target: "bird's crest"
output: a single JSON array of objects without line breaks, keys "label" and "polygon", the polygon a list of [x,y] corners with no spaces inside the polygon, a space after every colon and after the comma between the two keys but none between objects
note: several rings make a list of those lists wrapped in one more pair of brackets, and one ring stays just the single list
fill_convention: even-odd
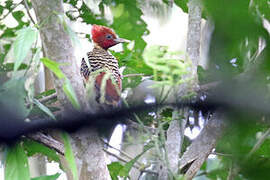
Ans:
[{"label": "bird's crest", "polygon": [[[93,42],[100,46],[101,47],[107,50],[108,46],[110,47],[116,44],[113,40],[117,38],[116,35],[113,30],[107,27],[99,25],[93,25],[92,28],[91,35],[92,33],[92,38]],[[111,36],[111,38],[108,38],[108,36]]]}]

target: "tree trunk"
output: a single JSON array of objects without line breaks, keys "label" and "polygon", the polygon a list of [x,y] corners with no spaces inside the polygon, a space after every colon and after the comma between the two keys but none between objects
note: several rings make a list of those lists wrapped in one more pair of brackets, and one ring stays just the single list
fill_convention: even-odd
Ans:
[{"label": "tree trunk", "polygon": [[30,174],[32,178],[44,175],[46,174],[46,160],[44,156],[38,155],[36,156],[30,157],[28,161],[29,161],[29,164]]},{"label": "tree trunk", "polygon": [[[186,57],[187,60],[191,60],[192,63],[190,73],[183,78],[192,78],[191,82],[186,83],[182,84],[178,87],[178,93],[173,93],[178,101],[184,100],[181,98],[184,97],[191,91],[195,91],[198,89],[197,68],[200,58],[200,50],[201,28],[201,7],[198,0],[190,0],[188,4],[189,11],[187,40]],[[168,160],[167,165],[163,163],[159,172],[159,180],[168,179],[172,179],[172,175],[177,174],[178,169],[179,156],[181,151],[184,134],[184,130],[186,126],[186,119],[179,119],[180,114],[178,109],[174,109],[172,121],[167,132],[166,149]],[[182,112],[186,115],[188,110],[186,109]]]},{"label": "tree trunk", "polygon": [[[33,7],[35,11],[40,28],[40,33],[45,55],[52,60],[61,63],[65,63],[65,65],[59,67],[69,80],[70,80],[71,84],[75,91],[78,99],[82,106],[86,107],[85,96],[85,91],[82,80],[79,73],[78,68],[76,68],[76,61],[71,41],[69,35],[65,31],[62,24],[60,22],[58,15],[63,15],[64,11],[63,10],[62,1],[58,0],[55,1],[51,0],[48,1],[43,0],[39,1],[33,1]],[[54,78],[54,82],[58,97],[59,102],[63,105],[65,110],[73,109],[71,104],[68,99],[65,95],[62,89],[64,81]]]},{"label": "tree trunk", "polygon": [[220,111],[216,111],[213,115],[209,120],[202,130],[199,135],[192,143],[189,147],[188,149],[183,155],[180,160],[180,166],[179,164],[180,169],[186,169],[187,167],[187,173],[186,171],[185,177],[187,180],[191,180],[196,174],[200,169],[200,168],[209,155],[215,147],[218,139],[220,138],[224,130],[225,126],[224,120],[225,118],[224,114]]},{"label": "tree trunk", "polygon": [[[32,3],[40,28],[40,32],[44,53],[50,59],[59,63],[64,63],[66,64],[60,67],[62,71],[69,80],[75,92],[83,110],[89,110],[88,107],[85,96],[85,89],[83,85],[82,79],[79,74],[79,70],[76,65],[76,60],[74,54],[74,50],[69,35],[65,31],[59,19],[58,15],[64,15],[63,4],[62,0],[33,0]],[[98,136],[96,130],[92,129],[87,131],[87,135],[85,132],[77,132],[73,137],[72,145],[73,147],[80,179],[97,180],[95,179],[104,180],[111,179],[106,165],[104,153]],[[55,77],[54,79],[54,83],[57,93],[57,97],[63,108],[63,113],[75,111],[62,89],[65,80],[60,80]],[[72,177],[68,178],[72,180]]]},{"label": "tree trunk", "polygon": [[188,20],[188,28],[187,39],[186,54],[187,58],[191,60],[192,62],[192,71],[191,73],[192,77],[197,77],[197,67],[199,63],[200,57],[200,50],[201,30],[201,16],[202,10],[201,5],[199,0],[190,0],[188,4],[188,11],[189,15]]}]

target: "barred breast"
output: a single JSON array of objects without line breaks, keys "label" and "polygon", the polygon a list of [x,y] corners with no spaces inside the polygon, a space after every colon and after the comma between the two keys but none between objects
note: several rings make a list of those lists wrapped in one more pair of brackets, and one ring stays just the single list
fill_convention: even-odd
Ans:
[{"label": "barred breast", "polygon": [[88,68],[87,64],[84,58],[82,59],[81,66],[81,70],[80,68],[81,73],[85,79],[88,79],[89,75],[91,75],[91,72],[94,72],[100,69],[104,69],[105,68],[111,71],[112,74],[115,79],[115,80],[118,84],[118,80],[120,76],[121,77],[119,70],[118,62],[116,58],[105,50],[101,48],[95,47],[93,50],[93,51],[87,53],[88,63],[89,61],[90,68]]},{"label": "barred breast", "polygon": [[[82,59],[80,72],[83,77],[84,77],[86,81],[88,80],[89,76],[95,72],[101,69],[105,69],[109,70],[112,74],[112,77],[118,86],[118,87],[121,92],[121,75],[120,75],[118,62],[116,58],[105,50],[101,48],[97,47],[95,47],[92,51],[87,53],[87,59],[89,63],[90,67],[90,69],[88,66],[84,58]],[[106,100],[108,104],[118,105],[116,104],[118,104],[120,100],[120,96],[115,87],[110,79],[106,81]],[[98,93],[97,97],[97,101],[99,101],[100,95],[100,88],[103,76],[105,75],[105,72],[100,72],[100,73],[96,78],[95,87],[96,85],[96,90]]]}]

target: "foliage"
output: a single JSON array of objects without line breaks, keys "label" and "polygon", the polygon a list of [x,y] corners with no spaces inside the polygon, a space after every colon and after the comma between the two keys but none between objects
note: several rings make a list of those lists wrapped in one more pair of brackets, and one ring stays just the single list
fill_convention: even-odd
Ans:
[{"label": "foliage", "polygon": [[[208,69],[197,67],[200,84],[240,77],[250,78],[248,84],[258,84],[269,93],[270,52],[269,47],[270,42],[269,33],[264,26],[265,22],[270,21],[270,9],[268,0],[255,0],[251,1],[243,0],[233,1],[217,0],[203,0],[203,17],[211,19],[215,27],[211,40],[209,54]],[[80,109],[76,95],[68,79],[59,68],[66,66],[44,57],[40,58],[38,37],[39,29],[37,24],[33,24],[27,14],[22,1],[17,3],[11,0],[7,0],[0,3],[0,103],[13,110],[22,120],[45,116],[56,119],[55,114],[60,109],[51,105],[57,98],[42,103],[42,99],[55,93],[54,89],[34,95],[34,81],[41,62],[59,79],[63,80],[63,90],[75,108]],[[149,31],[143,17],[144,13],[144,1],[108,0],[95,1],[98,8],[93,9],[87,0],[65,0],[66,4],[72,8],[63,15],[57,15],[66,32],[70,37],[74,46],[79,46],[77,34],[72,30],[67,22],[67,17],[72,21],[80,21],[89,25],[100,24],[113,28],[120,37],[131,40],[131,43],[123,45],[121,52],[111,50],[112,54],[118,58],[120,67],[124,68],[123,75],[140,74],[139,76],[123,77],[123,90],[135,88],[146,78],[155,80],[160,88],[165,85],[171,87],[183,83],[183,77],[188,73],[189,63],[179,60],[179,54],[169,51],[167,47],[161,46],[147,47],[144,37],[148,35]],[[231,169],[239,169],[234,179],[269,179],[270,175],[269,170],[270,143],[267,123],[268,117],[264,115],[256,116],[251,115],[243,110],[245,112],[237,112],[228,118],[231,125],[216,147],[216,155],[206,160],[194,179],[227,179]],[[150,142],[145,150],[125,164],[118,162],[111,163],[108,168],[113,179],[120,177],[128,178],[131,169],[139,159],[150,148],[157,152],[156,159],[164,159],[166,132],[172,119],[172,109],[168,108],[160,112],[154,109],[152,113],[143,112],[136,118],[142,125],[154,127],[157,131],[154,135],[149,132],[145,133],[146,141]],[[6,148],[5,157],[5,180],[30,179],[28,163],[28,157],[41,154],[54,161],[59,162],[59,155],[55,151],[36,142],[24,139]],[[72,150],[67,134],[63,134],[65,149],[65,157],[75,179],[79,179]],[[175,0],[174,3],[188,14],[188,0]],[[9,15],[15,19],[17,26],[11,27],[1,22]],[[60,173],[49,176],[42,176],[31,179],[35,180],[57,179]],[[192,142],[189,138],[185,137],[183,150]],[[91,41],[89,33],[83,36]],[[155,164],[151,161],[147,161],[152,165],[154,170]],[[176,175],[177,179],[182,179],[182,175]],[[108,18],[108,8],[112,16]],[[163,0],[168,5],[171,1]],[[31,9],[31,2],[26,1]],[[266,46],[260,46],[260,42]],[[261,144],[257,145],[262,140]]]},{"label": "foliage", "polygon": [[169,85],[171,86],[178,85],[184,82],[183,80],[183,76],[187,74],[188,65],[189,64],[176,58],[180,54],[176,52],[170,52],[168,51],[168,47],[157,46],[153,46],[146,50],[144,54],[144,58],[147,65],[151,67],[153,70],[154,80],[159,81],[158,85]]},{"label": "foliage", "polygon": [[25,28],[24,28],[16,32],[16,38],[13,44],[14,54],[15,59],[14,70],[15,71],[19,68],[22,62],[26,57],[33,43],[36,41],[37,37],[37,30],[33,28],[29,27]]},{"label": "foliage", "polygon": [[188,13],[188,0],[175,0],[175,4],[181,8],[185,13]]},{"label": "foliage", "polygon": [[45,66],[49,69],[60,79],[64,79],[64,81],[63,90],[72,104],[76,109],[80,109],[80,105],[77,98],[73,88],[72,87],[70,82],[68,78],[66,78],[64,74],[62,72],[59,66],[62,65],[66,65],[64,64],[60,64],[51,60],[47,58],[42,58],[41,60]]},{"label": "foliage", "polygon": [[60,161],[59,157],[55,151],[51,149],[44,145],[37,142],[26,139],[26,140],[23,141],[23,147],[27,153],[28,158],[29,157],[33,156],[37,154],[41,154],[47,156],[49,160],[52,160],[56,162],[60,162]]},{"label": "foliage", "polygon": [[27,97],[27,93],[24,86],[25,80],[25,78],[15,78],[9,80],[0,86],[0,100],[1,104],[5,104],[9,109],[14,109],[17,114],[17,115],[22,117],[25,118],[29,113],[30,109],[25,106],[25,98]]},{"label": "foliage", "polygon": [[74,180],[78,180],[78,176],[76,164],[74,156],[72,150],[71,145],[70,143],[68,134],[63,132],[62,134],[62,138],[64,142],[65,150],[65,157],[68,163],[69,167],[71,170]]},{"label": "foliage", "polygon": [[153,148],[153,143],[148,143],[145,147],[144,145],[144,150],[133,159],[132,159],[124,165],[123,165],[118,162],[112,162],[112,163],[108,165],[108,169],[109,169],[112,180],[116,180],[119,178],[117,178],[118,176],[127,178],[128,176],[129,178],[129,173],[131,169],[134,165],[137,160],[146,152],[150,149]]},{"label": "foliage", "polygon": [[26,154],[21,146],[20,142],[8,148],[7,151],[5,166],[5,180],[18,180],[22,179],[29,180],[30,178],[29,168],[28,161]]}]

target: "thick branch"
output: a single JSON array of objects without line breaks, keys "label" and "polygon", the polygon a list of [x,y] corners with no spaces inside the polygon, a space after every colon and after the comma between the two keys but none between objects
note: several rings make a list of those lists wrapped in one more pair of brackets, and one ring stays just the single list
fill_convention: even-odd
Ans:
[{"label": "thick branch", "polygon": [[188,149],[183,155],[180,160],[180,164],[179,166],[181,170],[186,169],[188,169],[185,175],[188,180],[193,178],[196,174],[205,160],[212,151],[216,144],[218,139],[221,137],[224,127],[224,117],[222,113],[220,112],[215,112],[211,119],[209,120],[199,135],[192,143],[187,149]]},{"label": "thick branch", "polygon": [[64,145],[60,142],[49,136],[46,136],[45,134],[38,132],[39,133],[31,134],[27,135],[28,138],[38,142],[50,148],[55,150],[57,152],[62,155],[64,155]]},{"label": "thick branch", "polygon": [[173,112],[172,122],[171,123],[167,132],[167,136],[166,147],[171,170],[174,174],[177,173],[178,169],[178,163],[184,136],[184,132],[186,125],[186,119],[184,118],[180,118],[182,117],[180,111],[179,113],[180,110],[175,108]]},{"label": "thick branch", "polygon": [[[79,73],[79,69],[76,64],[76,60],[73,47],[69,35],[65,30],[64,25],[59,17],[64,15],[63,4],[63,0],[33,0],[32,2],[40,29],[40,34],[44,51],[44,53],[48,58],[61,64],[60,69],[69,81],[72,87],[83,110],[92,111],[88,107],[85,88],[84,87],[82,79]],[[88,134],[82,130],[71,136],[71,144],[75,153],[76,161],[79,173],[79,180],[93,179],[106,180],[111,179],[106,165],[104,153],[97,133],[95,129],[87,129]],[[68,98],[65,94],[63,88],[66,83],[66,78],[58,79],[55,75],[54,83],[57,94],[57,98],[62,106],[63,108],[63,116],[65,117],[76,112]],[[63,165],[66,162],[62,161]]]}]

